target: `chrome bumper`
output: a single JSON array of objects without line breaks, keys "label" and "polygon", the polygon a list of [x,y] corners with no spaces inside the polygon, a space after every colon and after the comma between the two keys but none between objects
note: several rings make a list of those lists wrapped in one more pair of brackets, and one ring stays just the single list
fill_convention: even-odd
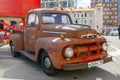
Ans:
[{"label": "chrome bumper", "polygon": [[[63,70],[75,70],[82,69],[89,68],[88,65],[89,61],[88,63],[84,63],[72,64],[64,64],[63,66]],[[112,57],[108,57],[104,59],[103,60],[103,64],[108,62],[112,61]]]}]

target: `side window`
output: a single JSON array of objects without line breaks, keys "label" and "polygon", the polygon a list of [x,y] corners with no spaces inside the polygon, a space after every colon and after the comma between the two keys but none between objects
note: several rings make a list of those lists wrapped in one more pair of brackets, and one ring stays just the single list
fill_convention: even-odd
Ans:
[{"label": "side window", "polygon": [[33,23],[35,25],[37,25],[39,23],[38,20],[38,15],[34,13],[30,14],[29,13],[28,20],[27,24],[30,25]]},{"label": "side window", "polygon": [[62,23],[66,23],[70,24],[70,21],[68,16],[64,15],[61,16],[62,20]]}]

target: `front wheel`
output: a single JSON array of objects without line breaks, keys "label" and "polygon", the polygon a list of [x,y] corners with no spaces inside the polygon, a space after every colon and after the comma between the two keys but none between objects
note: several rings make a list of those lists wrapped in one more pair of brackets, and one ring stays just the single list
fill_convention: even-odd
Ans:
[{"label": "front wheel", "polygon": [[15,51],[15,47],[13,43],[13,41],[10,45],[11,51],[12,56],[15,57],[19,57],[20,55],[20,53]]},{"label": "front wheel", "polygon": [[51,76],[56,74],[60,71],[54,68],[50,58],[47,53],[43,53],[41,57],[41,64],[44,71],[47,75]]}]

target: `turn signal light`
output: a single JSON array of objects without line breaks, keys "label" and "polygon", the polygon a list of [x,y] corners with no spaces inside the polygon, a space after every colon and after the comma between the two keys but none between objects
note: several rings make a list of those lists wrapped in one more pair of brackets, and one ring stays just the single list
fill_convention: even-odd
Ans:
[{"label": "turn signal light", "polygon": [[64,40],[65,36],[62,34],[61,33],[60,37],[63,41]]}]

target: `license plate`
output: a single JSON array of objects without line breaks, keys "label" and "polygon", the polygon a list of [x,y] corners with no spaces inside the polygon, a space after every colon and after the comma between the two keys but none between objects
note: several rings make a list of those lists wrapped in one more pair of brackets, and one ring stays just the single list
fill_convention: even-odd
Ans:
[{"label": "license plate", "polygon": [[102,63],[103,65],[103,60],[98,60],[100,61],[96,61],[88,63],[88,66],[89,68],[101,65]]}]

